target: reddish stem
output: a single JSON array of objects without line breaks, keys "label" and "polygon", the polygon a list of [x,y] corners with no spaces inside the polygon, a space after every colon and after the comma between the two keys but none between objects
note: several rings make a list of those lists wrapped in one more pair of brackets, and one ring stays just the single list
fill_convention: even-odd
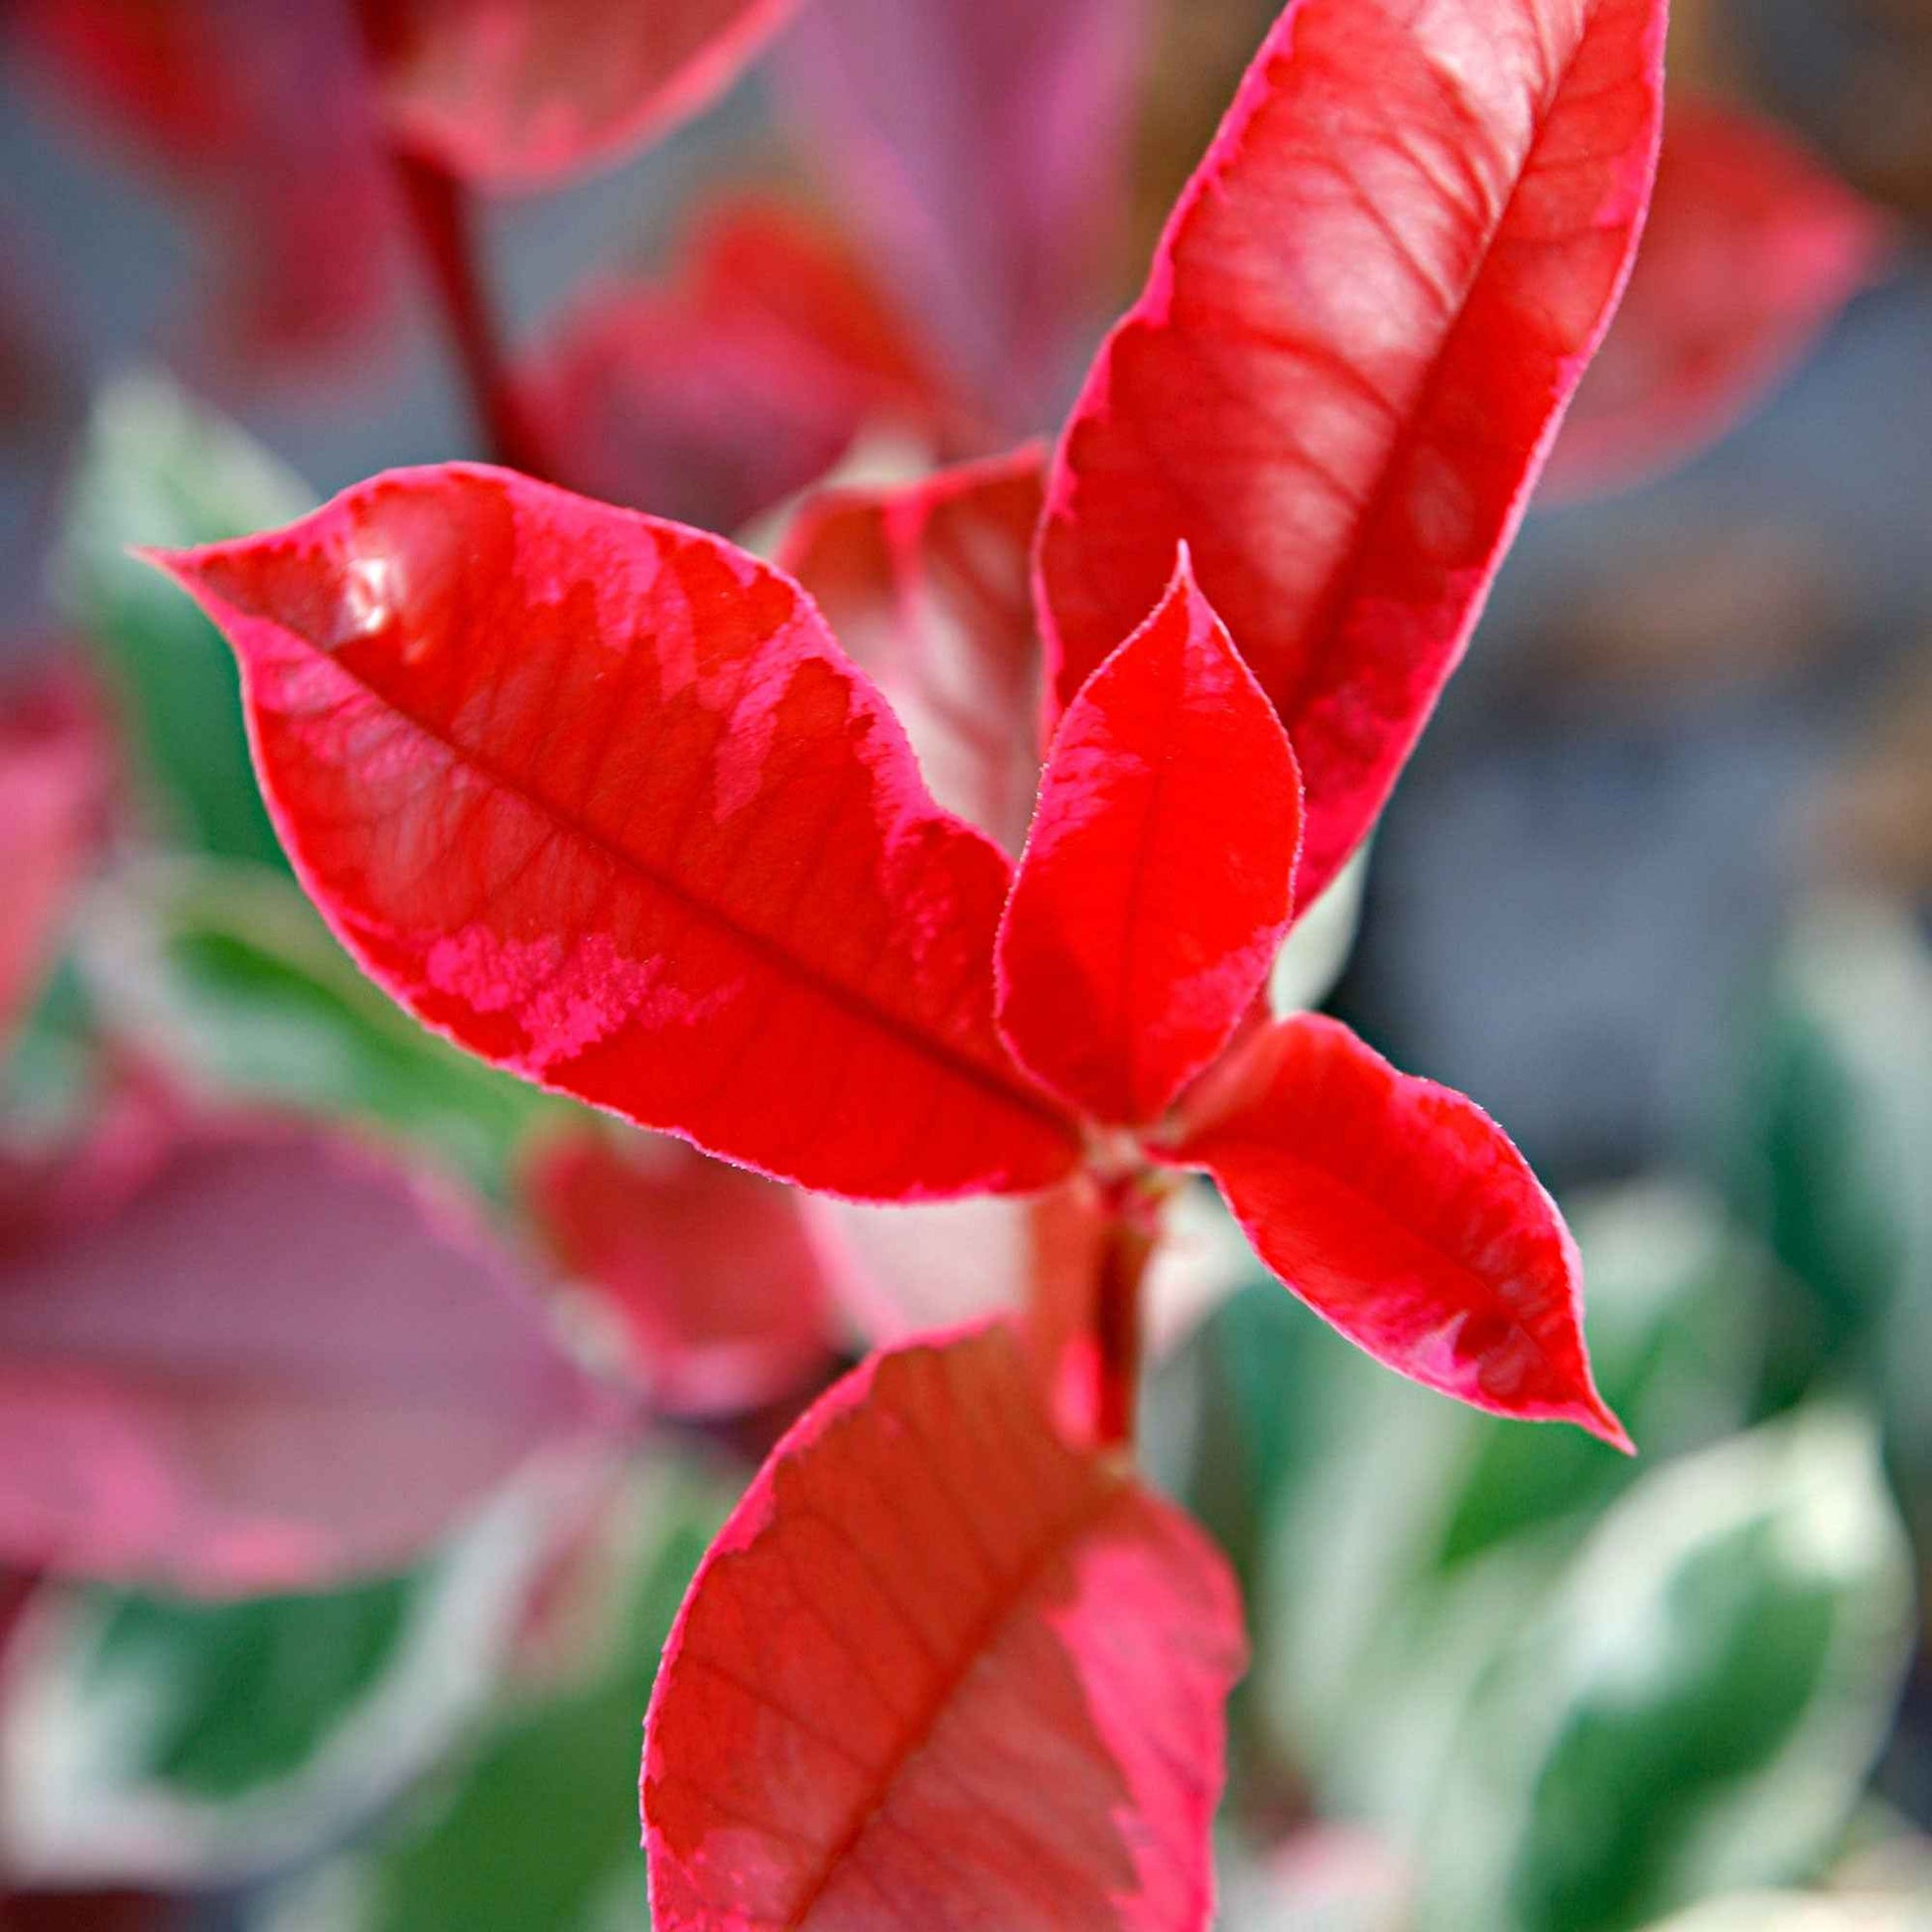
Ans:
[{"label": "reddish stem", "polygon": [[1131,1445],[1135,1437],[1143,1351],[1142,1286],[1159,1236],[1160,1194],[1151,1192],[1137,1179],[1118,1186],[1110,1200],[1110,1223],[1099,1261],[1092,1316],[1097,1380],[1094,1425],[1095,1440],[1102,1449]]},{"label": "reddish stem", "polygon": [[506,372],[494,321],[478,269],[468,193],[456,178],[436,163],[397,148],[393,153],[394,167],[422,258],[432,282],[491,459],[532,476],[545,477],[548,469]]}]

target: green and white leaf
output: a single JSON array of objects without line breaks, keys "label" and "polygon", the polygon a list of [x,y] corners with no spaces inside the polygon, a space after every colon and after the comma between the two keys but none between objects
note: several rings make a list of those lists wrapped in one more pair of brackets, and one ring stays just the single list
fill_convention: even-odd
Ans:
[{"label": "green and white leaf", "polygon": [[434,1558],[406,1575],[328,1592],[215,1602],[168,1598],[106,1587],[47,1587],[18,1634],[0,1714],[0,1843],[9,1871],[37,1885],[185,1887],[234,1883],[293,1867],[379,1812],[439,1759],[488,1697],[562,1508],[586,1480],[583,1468],[554,1465],[506,1489]]},{"label": "green and white leaf", "polygon": [[1621,1932],[1680,1904],[1741,1887],[1799,1881],[1822,1866],[1842,1836],[1888,1722],[1912,1638],[1910,1564],[1867,1421],[1845,1409],[1814,1407],[1644,1476],[1604,1517],[1545,1604],[1487,1674],[1463,1715],[1453,1764],[1421,1837],[1428,1928],[1496,1927],[1498,1932]]},{"label": "green and white leaf", "polygon": [[642,1721],[661,1648],[684,1590],[729,1502],[711,1483],[661,1466],[635,1475],[613,1513],[609,1539],[614,1585],[611,1621],[588,1669],[568,1683],[506,1691],[479,1736],[365,1846],[270,1897],[249,1932],[645,1932],[648,1923],[636,1794]]},{"label": "green and white leaf", "polygon": [[488,1191],[503,1192],[515,1150],[534,1124],[573,1107],[449,1045],[408,1017],[364,977],[287,877],[246,865],[184,859],[127,866],[93,892],[77,923],[75,945],[79,969],[102,1011],[191,1090],[221,1101],[274,1105],[370,1127],[424,1148]]},{"label": "green and white leaf", "polygon": [[1736,1110],[1731,1181],[1739,1206],[1786,1271],[1787,1292],[1779,1309],[1766,1400],[1789,1401],[1829,1366],[1870,1363],[1893,1380],[1893,1414],[1932,1468],[1932,1410],[1921,1375],[1895,1380],[1932,1342],[1932,955],[1907,908],[1887,900],[1835,896],[1812,902],[1795,922],[1775,970],[1755,1058]]},{"label": "green and white leaf", "polygon": [[129,553],[130,546],[180,547],[220,540],[287,523],[315,506],[314,493],[232,424],[156,371],[119,376],[99,392],[68,492],[55,576],[56,598],[98,654],[115,691],[134,754],[165,831],[188,848],[280,866],[283,857],[256,788],[245,744],[234,660],[214,628],[177,588]]}]

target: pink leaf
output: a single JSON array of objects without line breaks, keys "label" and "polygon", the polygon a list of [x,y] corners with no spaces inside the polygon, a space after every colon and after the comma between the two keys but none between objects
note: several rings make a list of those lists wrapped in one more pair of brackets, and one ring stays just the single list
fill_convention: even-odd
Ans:
[{"label": "pink leaf", "polygon": [[822,477],[866,428],[888,424],[926,439],[946,434],[956,414],[895,311],[883,300],[835,233],[778,204],[747,198],[715,205],[694,231],[672,280],[608,282],[579,301],[519,376],[524,406],[567,483],[595,496],[715,528],[734,528]]},{"label": "pink leaf", "polygon": [[1169,1932],[1209,1922],[1209,1821],[1221,1779],[1222,1702],[1244,1659],[1237,1597],[1225,1564],[1196,1528],[1112,1461],[1075,1453],[1051,1432],[1011,1331],[998,1327],[875,1357],[825,1396],[788,1435],[733,1515],[694,1583],[665,1652],[647,1723],[642,1795],[654,1924],[663,1932],[745,1932],[775,1925],[981,1925],[1022,1932],[1089,1925]]},{"label": "pink leaf", "polygon": [[0,1052],[5,1049],[50,967],[63,918],[101,832],[108,775],[107,746],[91,705],[77,688],[54,678],[7,695],[0,707]]},{"label": "pink leaf", "polygon": [[1309,820],[1297,900],[1311,904],[1370,827],[1466,640],[1522,510],[1546,442],[1609,316],[1637,238],[1657,138],[1664,0],[1451,0],[1420,10],[1369,0],[1297,0],[1269,36],[1164,236],[1145,295],[1103,345],[1054,461],[1038,577],[1049,671],[1060,706],[1157,601],[1177,540],[1189,542],[1201,586],[1281,713],[1308,784]]},{"label": "pink leaf", "polygon": [[385,106],[398,137],[463,178],[498,189],[538,189],[611,164],[704,108],[727,87],[790,11],[792,0],[360,0],[380,71]]},{"label": "pink leaf", "polygon": [[603,1403],[558,1352],[525,1289],[459,1213],[374,1156],[303,1130],[231,1121],[171,1138],[106,1200],[69,1188],[90,1210],[12,1215],[0,1234],[0,1561],[217,1591],[301,1587],[404,1561],[534,1454],[579,1446],[608,1420]]},{"label": "pink leaf", "polygon": [[993,1026],[991,952],[1010,868],[994,845],[932,805],[893,717],[793,584],[724,541],[475,465],[388,473],[284,531],[162,559],[235,646],[263,791],[306,888],[365,969],[420,1019],[492,1062],[787,1179],[854,1195],[913,1197],[1045,1185],[1074,1160],[1070,1127],[1010,1061]]},{"label": "pink leaf", "polygon": [[1581,1263],[1561,1215],[1518,1152],[1474,1103],[1452,1090],[1400,1073],[1335,1021],[1305,1015],[1277,1022],[1216,1072],[1189,1104],[1195,1124],[1171,1154],[1174,1162],[1210,1173],[1266,1264],[1321,1316],[1387,1367],[1485,1410],[1522,1419],[1571,1421],[1626,1451],[1628,1440],[1592,1385],[1583,1336]]},{"label": "pink leaf", "polygon": [[799,1389],[830,1356],[830,1321],[823,1267],[800,1214],[801,1196],[761,1176],[721,1163],[673,1139],[626,1134],[622,1140],[591,1123],[540,1145],[526,1174],[527,1195],[547,1244],[595,1310],[613,1318],[628,1370],[658,1410],[686,1416],[748,1412]]},{"label": "pink leaf", "polygon": [[1151,1122],[1219,1051],[1259,993],[1287,928],[1303,822],[1296,760],[1271,706],[1195,584],[1184,550],[1162,604],[1086,682],[1064,714],[1050,751],[1034,823],[1005,915],[998,949],[1000,1027],[1019,1060],[1051,1088],[1097,1120],[1123,1124]]},{"label": "pink leaf", "polygon": [[1017,853],[1024,839],[1040,773],[1035,735],[1039,663],[1029,584],[1029,552],[1041,507],[1042,449],[1030,446],[1006,456],[958,466],[901,488],[829,490],[807,500],[788,530],[779,561],[811,594],[849,654],[878,682],[905,729],[936,799]]},{"label": "pink leaf", "polygon": [[1086,323],[1128,200],[1128,145],[1152,9],[1141,0],[811,0],[786,38],[783,69],[801,117],[898,293],[917,312],[998,420],[1019,431],[1035,428],[1053,403],[1070,337]]},{"label": "pink leaf", "polygon": [[1837,180],[1774,124],[1716,102],[1672,99],[1649,221],[1617,319],[1576,396],[1544,477],[1545,497],[1615,486],[1684,461],[1724,434],[1799,362],[1847,301],[1873,276],[1890,238],[1881,213]]}]

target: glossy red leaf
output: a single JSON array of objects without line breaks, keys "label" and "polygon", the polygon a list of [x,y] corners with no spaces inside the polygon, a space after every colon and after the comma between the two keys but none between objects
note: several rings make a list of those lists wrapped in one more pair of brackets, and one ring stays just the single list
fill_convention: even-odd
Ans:
[{"label": "glossy red leaf", "polygon": [[1577,393],[1544,475],[1545,497],[1616,486],[1687,459],[1725,432],[1798,363],[1848,300],[1873,275],[1890,239],[1883,216],[1771,122],[1714,101],[1672,97],[1647,228],[1617,318]]},{"label": "glossy red leaf", "polygon": [[108,774],[107,747],[93,709],[77,687],[54,678],[9,693],[0,703],[0,1053],[29,1007],[53,958],[61,923],[101,831]]},{"label": "glossy red leaf", "polygon": [[847,651],[880,685],[906,731],[934,798],[1018,853],[1031,818],[1041,767],[1036,746],[1039,658],[1029,584],[1029,553],[1041,508],[1042,448],[1032,445],[1011,454],[942,470],[916,483],[897,488],[828,490],[807,500],[787,530],[778,561],[809,591]]},{"label": "glossy red leaf", "polygon": [[1664,0],[1451,0],[1426,8],[1388,8],[1376,0],[1296,0],[1270,34],[1163,238],[1145,294],[1103,345],[1055,458],[1038,560],[1043,633],[1060,706],[1154,604],[1178,540],[1189,542],[1201,586],[1279,710],[1304,771],[1310,808],[1298,900],[1311,904],[1370,827],[1466,640],[1521,512],[1549,436],[1608,318],[1630,259],[1650,183],[1658,123]]},{"label": "glossy red leaf", "polygon": [[1273,709],[1195,583],[1184,550],[1161,605],[1088,680],[1064,713],[1049,753],[1035,815],[1002,925],[998,953],[1000,1027],[1019,1060],[1074,1106],[1105,1123],[1151,1123],[1219,1050],[1262,989],[1289,922],[1303,816],[1297,762]]},{"label": "glossy red leaf", "polygon": [[0,1562],[213,1591],[300,1587],[402,1562],[535,1454],[581,1448],[609,1420],[603,1401],[559,1352],[527,1288],[456,1207],[372,1154],[296,1128],[243,1122],[207,1125],[153,1144],[142,1172],[125,1174],[108,1197],[49,1174],[50,1212],[10,1213],[0,1231]]},{"label": "glossy red leaf", "polygon": [[667,1646],[647,1722],[642,1789],[653,1924],[662,1932],[745,1932],[767,1926],[983,1925],[1024,1932],[1087,1925],[1169,1932],[1209,1922],[1209,1822],[1221,1778],[1222,1703],[1244,1660],[1238,1600],[1224,1562],[1198,1529],[1111,1460],[1076,1454],[1051,1432],[1013,1334],[999,1326],[874,1358],[827,1394],[790,1433],[741,1503],[697,1576]]},{"label": "glossy red leaf", "polygon": [[522,403],[565,483],[600,498],[721,529],[732,529],[824,476],[866,429],[891,427],[929,441],[948,435],[956,412],[897,314],[831,230],[776,203],[748,197],[714,206],[695,228],[671,277],[661,282],[614,281],[592,288],[518,373]]},{"label": "glossy red leaf", "polygon": [[829,1359],[831,1327],[824,1265],[801,1215],[801,1195],[758,1174],[719,1162],[669,1137],[619,1134],[588,1124],[548,1140],[533,1153],[526,1177],[526,1196],[548,1249],[617,1337],[623,1366],[659,1411],[685,1415],[733,1414],[754,1410],[800,1388]]},{"label": "glossy red leaf", "polygon": [[1627,1451],[1628,1439],[1591,1384],[1583,1332],[1581,1263],[1562,1216],[1515,1148],[1477,1105],[1450,1089],[1400,1073],[1334,1020],[1305,1014],[1277,1022],[1216,1072],[1189,1104],[1195,1123],[1172,1158],[1210,1173],[1265,1263],[1325,1320],[1384,1364],[1424,1384],[1495,1413],[1523,1419],[1570,1421]]},{"label": "glossy red leaf", "polygon": [[785,38],[781,69],[793,106],[897,294],[915,312],[996,420],[1018,433],[1036,429],[1056,402],[1070,340],[1093,319],[1098,276],[1107,267],[1128,200],[1128,151],[1152,9],[1141,0],[811,0]]},{"label": "glossy red leaf", "polygon": [[380,72],[384,105],[397,136],[461,177],[496,189],[537,189],[614,163],[709,104],[738,74],[792,9],[786,0],[359,0]]},{"label": "glossy red leaf", "polygon": [[996,846],[932,805],[892,715],[792,583],[724,541],[480,466],[456,465],[378,477],[287,530],[162,559],[234,644],[263,791],[305,887],[371,977],[425,1022],[492,1062],[782,1177],[855,1196],[917,1197],[1044,1185],[1075,1158],[1069,1126],[1012,1063],[993,1027],[991,952],[1010,868]]}]

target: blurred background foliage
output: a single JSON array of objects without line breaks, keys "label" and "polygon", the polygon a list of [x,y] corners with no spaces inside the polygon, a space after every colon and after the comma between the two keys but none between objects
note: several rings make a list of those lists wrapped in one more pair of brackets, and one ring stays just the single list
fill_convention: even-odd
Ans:
[{"label": "blurred background foliage", "polygon": [[[1932,16],[1909,0],[1678,0],[1673,83],[1749,104],[1803,139],[1895,224],[1896,251],[1783,386],[1712,449],[1640,487],[1533,514],[1472,653],[1378,834],[1349,950],[1346,906],[1283,997],[1329,1002],[1406,1065],[1460,1085],[1504,1121],[1566,1203],[1585,1253],[1598,1377],[1643,1451],[1626,1462],[1577,1434],[1493,1422],[1389,1378],[1267,1281],[1240,1281],[1157,1370],[1148,1430],[1156,1471],[1222,1539],[1248,1587],[1255,1664],[1236,1697],[1221,1867],[1231,1932],[1915,1932],[1932,1918]],[[126,547],[206,541],[274,524],[373,469],[475,448],[428,314],[387,233],[362,234],[385,291],[375,326],[261,357],[202,329],[209,244],[177,181],[79,96],[23,6],[8,17],[2,155],[5,669],[14,686],[78,668],[112,746],[87,806],[110,826],[6,1052],[0,1242],[20,1240],[49,1161],[107,1167],[127,1098],[298,1121],[398,1151],[471,1197],[581,1356],[610,1367],[611,1321],[561,1288],[526,1186],[532,1146],[583,1127],[579,1111],[484,1069],[417,1029],[363,981],[293,885],[249,774],[229,658],[209,626]],[[807,1385],[693,1421],[632,1406],[594,1455],[493,1484],[406,1570],[215,1598],[19,1571],[0,1576],[0,1926],[297,1932],[635,1932],[646,1923],[634,1802],[638,1731],[659,1644],[707,1537]],[[833,182],[783,84],[784,48],[715,109],[636,162],[577,188],[490,209],[487,258],[517,339],[532,340],[595,263],[663,263],[720,184]],[[1119,304],[1272,9],[1255,0],[1168,1],[1153,13],[1116,250],[1076,293],[1064,350],[1004,432],[1047,429],[1095,330]],[[822,468],[857,437],[862,468],[973,445],[957,414],[873,422],[882,387],[865,383]],[[822,447],[815,417],[778,458]]]}]

